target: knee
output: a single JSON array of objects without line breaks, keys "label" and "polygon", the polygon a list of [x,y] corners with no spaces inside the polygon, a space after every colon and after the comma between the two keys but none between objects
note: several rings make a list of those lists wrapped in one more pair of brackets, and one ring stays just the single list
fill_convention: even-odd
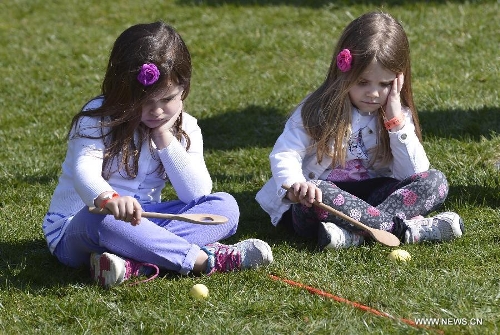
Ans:
[{"label": "knee", "polygon": [[443,172],[435,169],[432,169],[420,174],[423,178],[422,179],[426,184],[433,188],[440,198],[446,198],[448,194],[449,189],[449,185],[446,177]]},{"label": "knee", "polygon": [[427,171],[428,175],[426,179],[430,180],[433,184],[438,186],[439,187],[444,187],[448,190],[448,182],[446,177],[442,171],[434,169],[431,169]]},{"label": "knee", "polygon": [[442,172],[438,170],[434,170],[435,176],[436,174],[435,179],[438,186],[438,190],[439,196],[443,199],[447,197],[449,190],[449,185],[446,176]]},{"label": "knee", "polygon": [[214,201],[219,202],[228,208],[228,210],[235,211],[239,213],[239,208],[236,200],[231,194],[224,192],[218,192],[210,195]]},{"label": "knee", "polygon": [[222,192],[217,192],[219,193],[214,193],[210,195],[214,204],[217,208],[220,213],[228,218],[230,222],[235,222],[236,224],[239,220],[240,213],[238,204],[236,200],[233,196],[228,193]]},{"label": "knee", "polygon": [[427,171],[427,172],[429,176],[432,180],[435,180],[443,182],[447,184],[447,180],[445,175],[444,174],[444,173],[439,170],[435,169],[431,169]]}]

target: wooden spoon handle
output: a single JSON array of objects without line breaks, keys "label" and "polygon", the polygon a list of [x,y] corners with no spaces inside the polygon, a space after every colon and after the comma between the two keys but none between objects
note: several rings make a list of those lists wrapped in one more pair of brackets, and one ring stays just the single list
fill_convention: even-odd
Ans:
[{"label": "wooden spoon handle", "polygon": [[[342,219],[365,231],[369,232],[373,239],[385,245],[390,246],[399,246],[400,242],[398,238],[394,235],[389,232],[373,228],[368,226],[329,206],[321,202],[315,201],[314,205]],[[283,189],[289,190],[290,187],[286,185],[282,185]]]},{"label": "wooden spoon handle", "polygon": [[[213,214],[170,214],[150,212],[142,212],[142,217],[149,218],[158,218],[165,219],[176,220],[206,225],[212,225],[223,224],[228,222],[228,218],[224,216]],[[94,207],[89,207],[89,211],[95,214],[108,215],[112,213],[106,209],[101,209]]]},{"label": "wooden spoon handle", "polygon": [[315,201],[314,204],[316,206],[331,213],[344,220],[359,228],[368,231],[376,229],[371,227],[370,227],[351,217],[321,202]]}]

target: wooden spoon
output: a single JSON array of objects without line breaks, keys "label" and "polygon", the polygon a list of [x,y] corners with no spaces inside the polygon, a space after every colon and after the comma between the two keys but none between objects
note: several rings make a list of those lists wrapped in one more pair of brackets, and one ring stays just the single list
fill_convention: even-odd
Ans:
[{"label": "wooden spoon", "polygon": [[[395,247],[400,245],[400,240],[396,236],[389,232],[383,230],[377,229],[367,226],[360,222],[337,210],[321,202],[315,201],[314,205],[320,208],[329,212],[363,230],[367,231],[374,240],[378,242],[387,246]],[[282,188],[288,190],[291,188],[286,185],[282,185]]]},{"label": "wooden spoon", "polygon": [[[212,214],[169,214],[150,212],[142,212],[142,217],[151,218],[159,218],[166,219],[183,221],[197,224],[210,225],[214,225],[223,224],[228,222],[228,218],[224,216]],[[108,215],[112,213],[107,209],[101,209],[94,207],[89,207],[89,211],[95,214]]]}]

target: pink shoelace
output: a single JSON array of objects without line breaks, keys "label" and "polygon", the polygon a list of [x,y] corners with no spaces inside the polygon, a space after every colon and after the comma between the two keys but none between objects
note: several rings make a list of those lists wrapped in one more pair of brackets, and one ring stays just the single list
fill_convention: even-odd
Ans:
[{"label": "pink shoelace", "polygon": [[126,260],[125,265],[126,270],[125,275],[125,280],[129,279],[134,276],[139,276],[141,275],[140,271],[143,266],[146,267],[150,267],[154,269],[155,273],[150,277],[146,279],[128,284],[131,285],[135,285],[153,280],[154,279],[159,276],[159,269],[156,265],[149,263],[142,263],[130,260]]},{"label": "pink shoelace", "polygon": [[214,261],[214,266],[210,273],[208,274],[212,274],[214,272],[228,272],[240,268],[241,264],[241,255],[239,251],[234,247],[228,246],[221,244],[217,244],[214,253],[215,260]]}]

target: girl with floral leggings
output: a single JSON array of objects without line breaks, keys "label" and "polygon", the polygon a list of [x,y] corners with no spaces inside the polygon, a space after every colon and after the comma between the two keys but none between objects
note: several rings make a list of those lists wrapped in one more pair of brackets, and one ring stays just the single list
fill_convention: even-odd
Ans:
[{"label": "girl with floral leggings", "polygon": [[[400,23],[388,14],[376,12],[363,15],[349,24],[338,41],[326,79],[320,87],[302,101],[289,118],[270,155],[272,177],[258,193],[256,199],[271,218],[273,224],[291,223],[297,234],[308,237],[318,236],[320,248],[337,248],[361,245],[367,236],[348,222],[314,206],[314,201],[322,202],[371,227],[391,232],[407,243],[450,240],[461,236],[464,230],[463,223],[458,214],[451,212],[442,213],[430,218],[423,218],[444,202],[448,193],[448,183],[442,172],[431,168],[422,144],[419,120],[413,100],[408,39]],[[289,186],[288,192],[282,186]]]}]

